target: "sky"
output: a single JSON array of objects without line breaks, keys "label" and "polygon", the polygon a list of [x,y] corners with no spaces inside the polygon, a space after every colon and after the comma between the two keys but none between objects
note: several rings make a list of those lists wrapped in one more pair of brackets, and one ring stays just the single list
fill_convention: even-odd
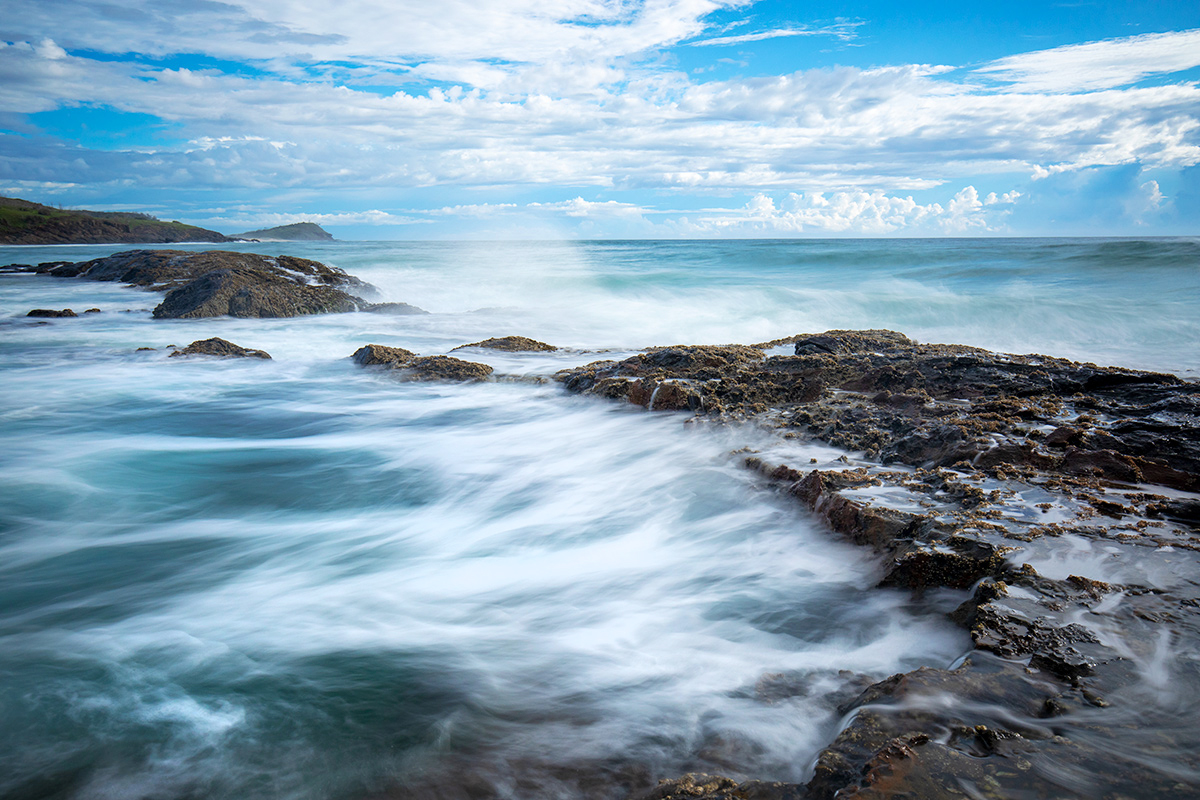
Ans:
[{"label": "sky", "polygon": [[230,233],[310,220],[345,239],[1200,235],[1200,2],[1142,2],[785,2],[741,0],[6,0],[0,20],[0,194],[74,208],[141,211]]}]

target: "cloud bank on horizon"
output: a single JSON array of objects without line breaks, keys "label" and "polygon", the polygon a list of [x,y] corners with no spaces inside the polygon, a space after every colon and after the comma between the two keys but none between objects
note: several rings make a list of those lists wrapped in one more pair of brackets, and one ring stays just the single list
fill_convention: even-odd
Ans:
[{"label": "cloud bank on horizon", "polygon": [[343,238],[416,238],[462,236],[704,237],[713,236],[1196,234],[1200,226],[1200,9],[1195,3],[1015,4],[974,16],[933,3],[916,20],[878,0],[832,5],[739,0],[444,0],[435,4],[398,0],[125,0],[120,4],[78,0],[8,0],[0,28],[0,193],[71,206],[143,210],[229,232],[311,219]]}]

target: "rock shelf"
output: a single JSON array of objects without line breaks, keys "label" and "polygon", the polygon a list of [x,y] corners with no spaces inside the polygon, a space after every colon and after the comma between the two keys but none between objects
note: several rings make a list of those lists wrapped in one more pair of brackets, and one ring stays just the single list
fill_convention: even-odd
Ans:
[{"label": "rock shelf", "polygon": [[[805,785],[696,774],[666,781],[640,797],[667,800],[687,798],[1012,798],[1016,797],[1191,798],[1200,793],[1200,703],[1200,386],[1171,375],[1077,363],[1038,355],[1007,355],[956,345],[919,344],[893,331],[831,331],[755,345],[657,347],[621,361],[601,361],[557,374],[568,391],[630,402],[655,411],[687,411],[698,421],[750,420],[775,432],[774,444],[741,455],[768,487],[794,498],[840,535],[877,551],[885,563],[881,585],[905,588],[916,595],[959,593],[952,619],[969,631],[974,648],[951,669],[924,668],[874,683],[837,707],[844,720],[836,739],[820,754]],[[798,461],[806,443],[819,443],[841,450],[837,458]],[[793,344],[794,355],[767,356],[764,350]]]}]

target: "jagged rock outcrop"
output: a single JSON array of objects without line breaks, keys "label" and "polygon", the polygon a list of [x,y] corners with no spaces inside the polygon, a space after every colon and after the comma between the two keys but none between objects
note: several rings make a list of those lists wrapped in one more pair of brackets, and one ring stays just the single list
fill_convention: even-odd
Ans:
[{"label": "jagged rock outcrop", "polygon": [[194,341],[186,347],[171,353],[169,357],[206,356],[212,356],[224,358],[249,358],[272,359],[266,351],[243,347],[218,337]]}]

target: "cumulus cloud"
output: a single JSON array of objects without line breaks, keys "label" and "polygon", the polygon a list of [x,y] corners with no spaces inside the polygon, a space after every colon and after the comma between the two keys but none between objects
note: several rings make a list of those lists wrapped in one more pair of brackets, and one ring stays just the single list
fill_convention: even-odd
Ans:
[{"label": "cumulus cloud", "polygon": [[808,234],[874,236],[901,233],[930,233],[953,234],[992,232],[1005,213],[997,213],[984,207],[1017,202],[1020,192],[1008,192],[1001,196],[990,195],[990,202],[981,201],[975,186],[967,186],[952,196],[944,206],[937,202],[920,204],[911,197],[890,196],[880,191],[856,191],[789,193],[779,202],[767,194],[757,194],[740,209],[709,209],[701,215],[667,222],[679,230],[695,234],[722,235],[765,235]]},{"label": "cumulus cloud", "polygon": [[533,210],[556,211],[571,217],[593,217],[640,218],[645,210],[639,205],[615,201],[588,201],[581,197],[577,197],[571,200],[552,203],[531,203],[526,207]]},{"label": "cumulus cloud", "polygon": [[[905,64],[866,69],[839,67],[749,78],[707,80],[675,70],[660,55],[673,44],[738,44],[782,36],[853,36],[857,22],[827,27],[796,25],[714,37],[709,15],[749,4],[743,0],[515,0],[503,3],[352,0],[332,6],[309,0],[132,0],[116,8],[73,0],[9,0],[0,51],[0,104],[11,135],[0,134],[0,178],[10,185],[161,188],[199,191],[420,192],[437,186],[436,210],[396,216],[451,219],[522,213],[642,224],[653,208],[597,198],[625,192],[765,198],[759,206],[702,215],[687,224],[761,226],[761,230],[883,233],[920,227],[945,232],[985,230],[1022,196],[1012,177],[1046,178],[1119,165],[1179,171],[1200,163],[1200,87],[1189,81],[1122,89],[1148,75],[1165,75],[1200,64],[1200,31],[1142,35],[1011,56],[965,73],[947,65]],[[163,140],[128,148],[36,134],[41,112],[82,108],[150,116],[170,126]],[[518,203],[477,203],[459,191],[527,192]],[[936,203],[918,203],[905,195],[946,186],[969,187]],[[209,61],[161,62],[153,56],[202,53]],[[140,53],[113,59],[88,56],[116,48]],[[529,206],[528,197],[575,198]]]}]

